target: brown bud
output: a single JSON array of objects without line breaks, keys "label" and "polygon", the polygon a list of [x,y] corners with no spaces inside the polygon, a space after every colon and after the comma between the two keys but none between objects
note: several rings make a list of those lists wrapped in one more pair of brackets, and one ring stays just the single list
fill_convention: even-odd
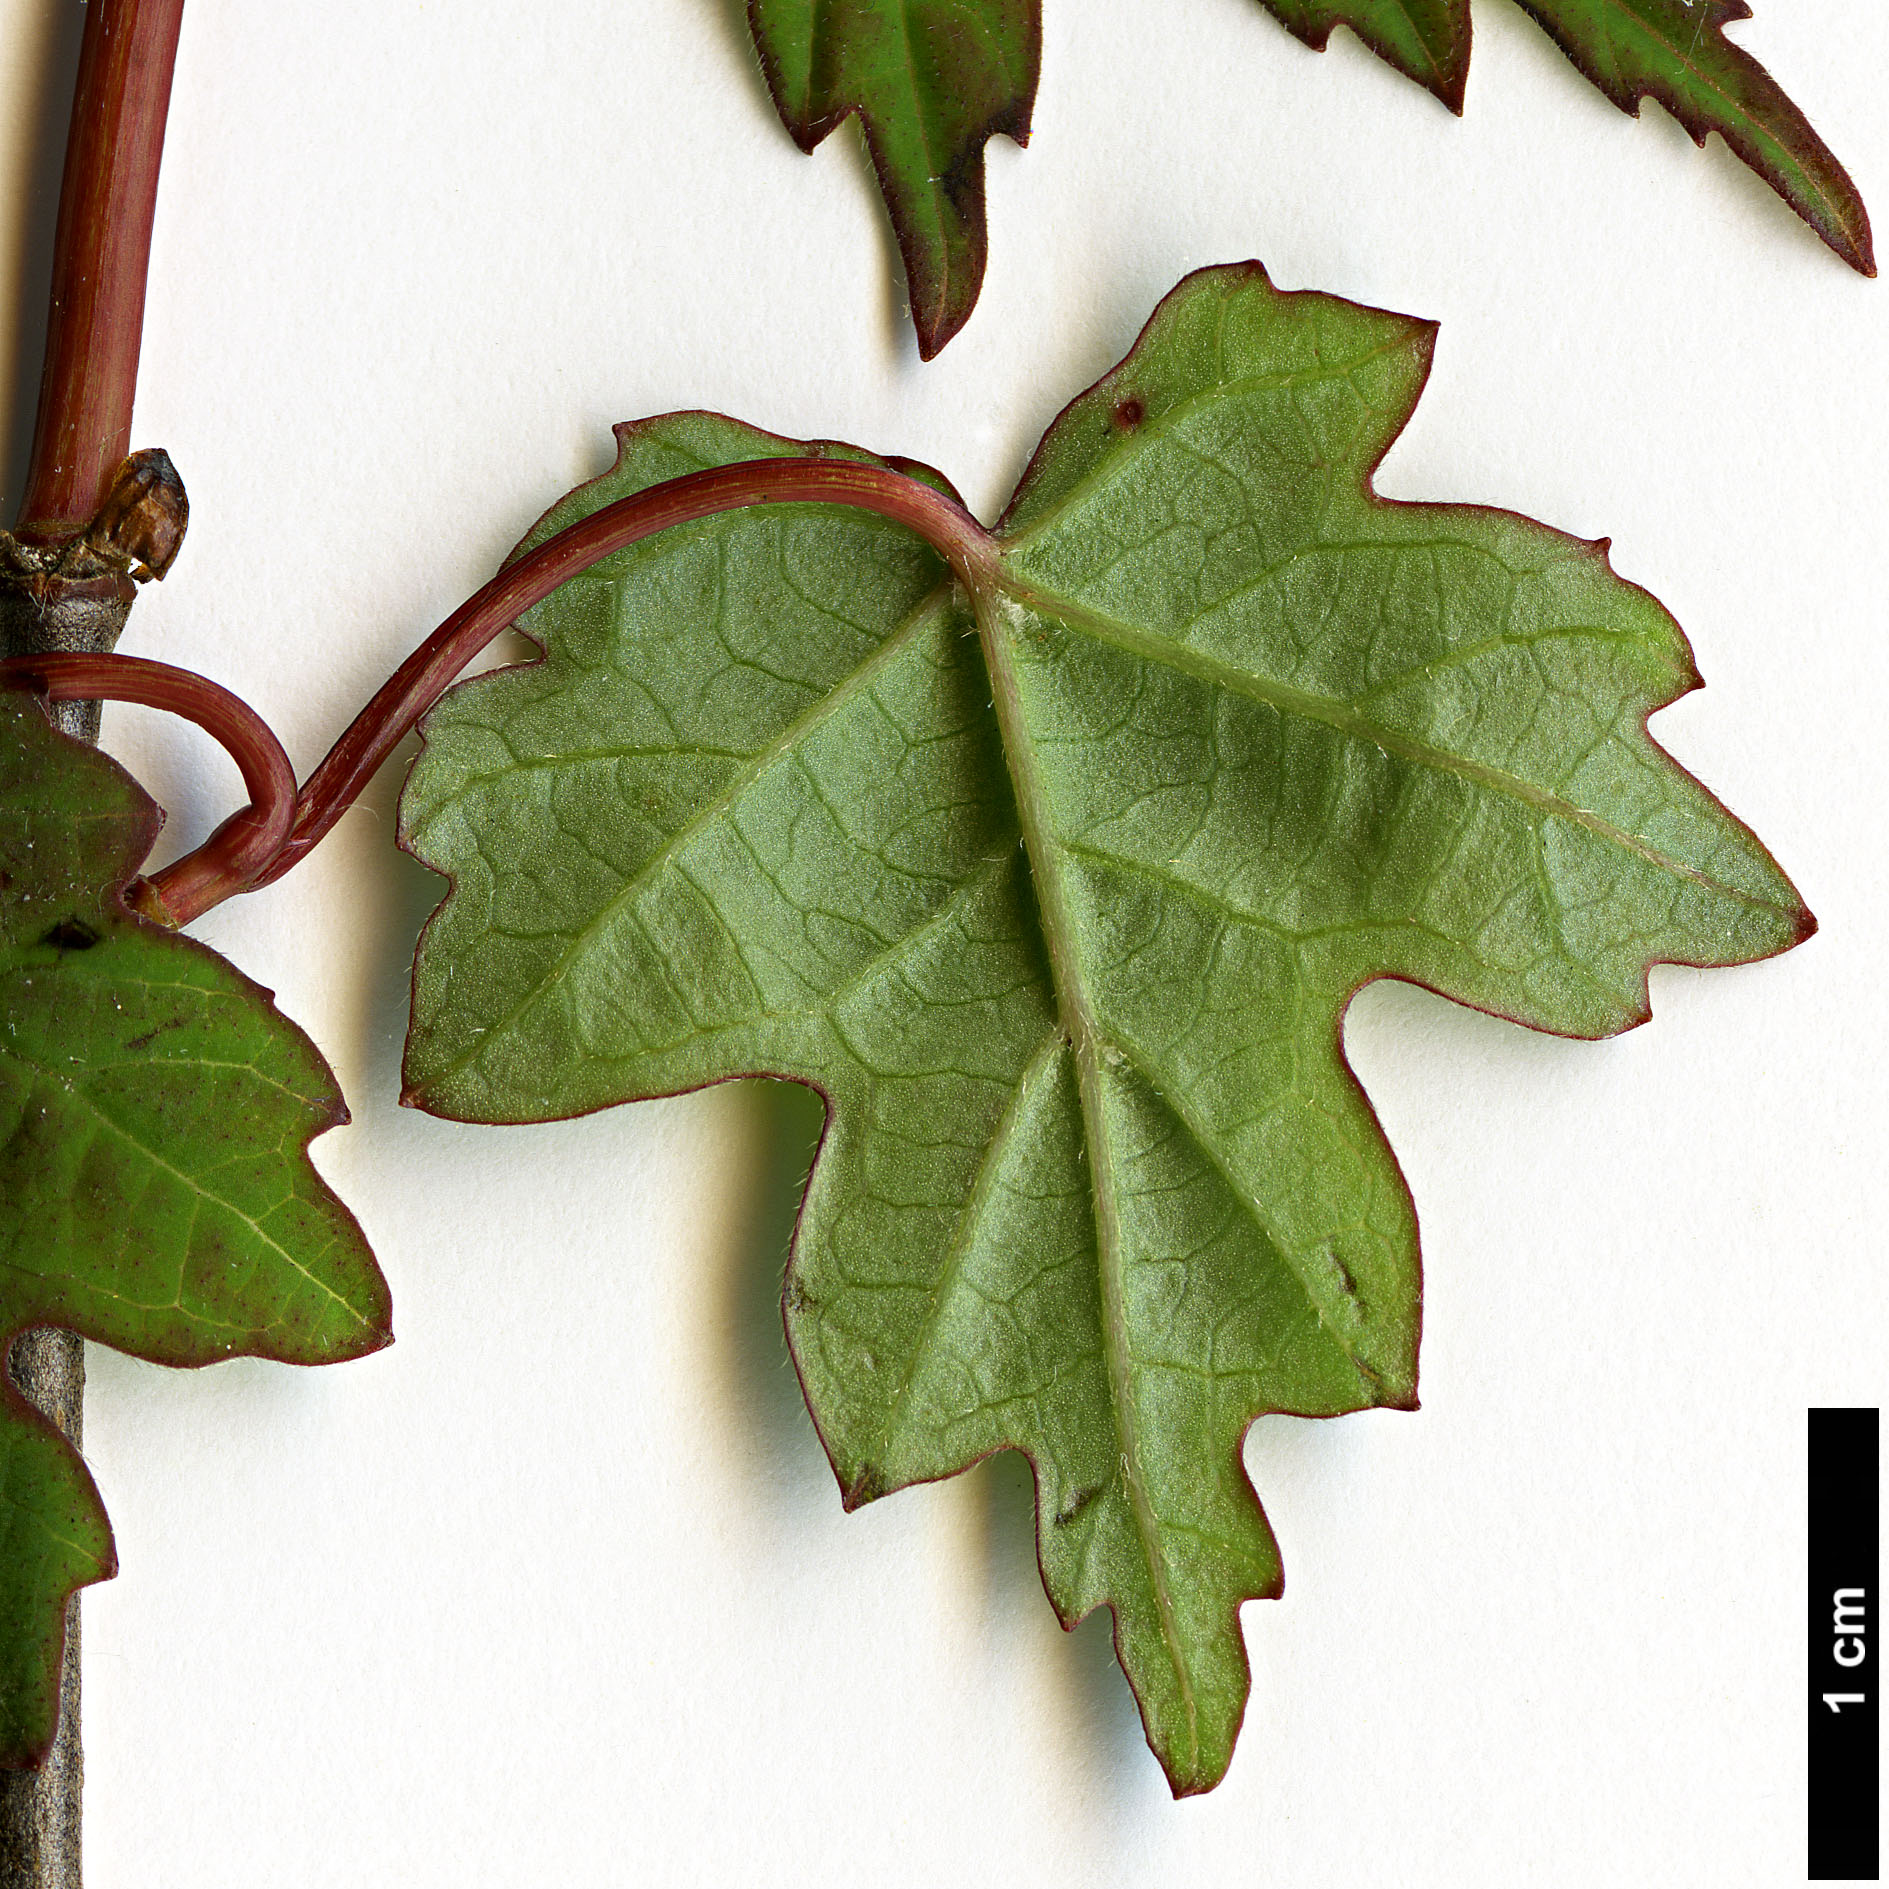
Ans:
[{"label": "brown bud", "polygon": [[83,535],[87,544],[101,554],[133,563],[133,575],[141,580],[163,577],[173,563],[186,532],[189,508],[185,488],[165,450],[154,448],[136,451],[122,462],[100,507]]},{"label": "brown bud", "polygon": [[139,875],[127,886],[123,895],[126,904],[138,915],[170,930],[179,929],[176,918],[153,883],[147,878]]}]

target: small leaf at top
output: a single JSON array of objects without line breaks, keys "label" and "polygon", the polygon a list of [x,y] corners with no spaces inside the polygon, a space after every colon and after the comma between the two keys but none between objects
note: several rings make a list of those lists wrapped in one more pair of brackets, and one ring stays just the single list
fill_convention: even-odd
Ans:
[{"label": "small leaf at top", "polygon": [[[986,263],[983,145],[1000,131],[1025,144],[1039,65],[1040,0],[749,0],[749,19],[779,115],[808,152],[850,113],[858,113],[906,267],[921,354],[929,360],[956,334],[974,308]],[[1637,116],[1644,97],[1666,106],[1701,147],[1713,130],[1851,267],[1875,275],[1870,223],[1861,196],[1840,163],[1763,66],[1724,36],[1724,25],[1751,17],[1746,0],[1518,0],[1580,71],[1622,110]],[[1471,0],[1258,0],[1303,43],[1321,50],[1339,25],[1458,114],[1463,108],[1471,46]]]},{"label": "small leaf at top", "polygon": [[973,309],[981,286],[986,254],[984,146],[996,134],[1027,144],[1038,75],[1041,36],[1037,0],[749,0],[749,19],[767,83],[783,121],[803,150],[810,152],[849,115],[857,114],[903,258],[920,353],[929,360],[957,333]]},{"label": "small leaf at top", "polygon": [[[111,760],[56,732],[30,698],[0,692],[0,1256],[0,1350],[33,1326],[58,1326],[157,1363],[198,1366],[241,1354],[312,1365],[362,1355],[390,1342],[388,1290],[354,1219],[317,1175],[305,1151],[312,1137],[347,1118],[327,1064],[263,991],[202,945],[132,915],[122,896],[155,837],[161,815]],[[7,1382],[0,1422],[0,1765],[37,1763],[53,1736],[65,1599],[74,1589],[113,1574],[112,1540],[96,1490],[79,1457]]]},{"label": "small leaf at top", "polygon": [[[1227,1766],[1248,1687],[1239,1605],[1280,1591],[1280,1557],[1239,1458],[1255,1415],[1415,1407],[1420,1297],[1416,1225],[1401,1175],[1341,1050],[1346,1004],[1372,978],[1398,976],[1539,1029],[1596,1038],[1645,1020],[1651,963],[1732,964],[1782,951],[1811,920],[1762,845],[1647,737],[1645,718],[1698,683],[1678,627],[1594,545],[1490,508],[1385,502],[1369,479],[1417,400],[1431,357],[1428,325],[1314,294],[1282,294],[1255,264],[1192,276],[1163,303],[1129,357],[1049,429],[996,536],[1001,559],[977,608],[924,546],[887,521],[829,507],[771,505],[668,530],[573,580],[524,619],[545,660],[463,685],[434,709],[402,809],[406,843],[454,883],[421,942],[407,1061],[409,1100],[468,1120],[543,1120],[748,1073],[806,1081],[829,1105],[784,1292],[801,1381],[849,1506],[1015,1447],[1035,1466],[1040,1568],[1066,1625],[1105,1605],[1152,1744],[1178,1792],[1210,1788]],[[616,469],[563,501],[537,535],[674,474],[791,449],[732,420],[686,414],[622,429]]]},{"label": "small leaf at top", "polygon": [[1724,25],[1752,17],[1747,0],[1518,0],[1580,71],[1622,110],[1637,117],[1642,98],[1654,99],[1671,112],[1701,148],[1714,130],[1847,264],[1866,275],[1876,274],[1869,218],[1859,192],[1840,163],[1764,67],[1724,35]]}]

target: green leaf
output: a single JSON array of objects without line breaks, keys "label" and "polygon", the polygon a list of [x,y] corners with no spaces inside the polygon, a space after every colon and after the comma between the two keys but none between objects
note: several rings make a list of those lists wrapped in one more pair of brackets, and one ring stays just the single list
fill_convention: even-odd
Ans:
[{"label": "green leaf", "polygon": [[1404,74],[1426,87],[1454,112],[1462,112],[1471,46],[1471,22],[1467,0],[1263,0],[1262,4],[1308,46],[1322,51],[1335,27],[1348,27],[1366,46]]},{"label": "green leaf", "polygon": [[[983,145],[1000,131],[1026,144],[1039,67],[1040,0],[749,0],[749,18],[766,78],[784,124],[807,152],[850,114],[857,112],[904,260],[921,354],[929,360],[953,337],[974,309],[986,264]],[[1701,147],[1714,130],[1841,258],[1867,276],[1876,274],[1869,221],[1862,199],[1845,170],[1762,65],[1724,36],[1725,24],[1751,17],[1746,0],[1518,0],[1582,73],[1622,110],[1637,116],[1644,97],[1665,105]],[[1472,48],[1470,0],[1258,0],[1305,44],[1321,50],[1338,25],[1460,114]]]},{"label": "green leaf", "polygon": [[[454,882],[418,953],[408,1099],[466,1120],[542,1120],[757,1072],[815,1085],[830,1108],[785,1287],[787,1328],[811,1408],[850,1506],[1014,1447],[1034,1463],[1043,1579],[1066,1625],[1105,1604],[1152,1743],[1178,1792],[1210,1788],[1227,1765],[1248,1688],[1239,1604],[1280,1591],[1280,1557],[1239,1459],[1255,1415],[1415,1407],[1420,1294],[1415,1220],[1399,1171],[1341,1050],[1345,1006],[1371,978],[1399,976],[1540,1029],[1596,1038],[1645,1020],[1651,962],[1742,963],[1801,940],[1812,921],[1759,842],[1649,740],[1646,716],[1698,684],[1679,629],[1593,545],[1505,512],[1380,500],[1369,478],[1416,402],[1431,357],[1428,325],[1317,295],[1281,293],[1255,264],[1192,276],[1164,302],[1130,356],[1051,427],[1003,523],[993,593],[976,612],[924,546],[872,515],[779,504],[675,528],[593,568],[525,619],[544,661],[465,684],[434,709],[402,809],[406,844]],[[789,449],[733,421],[689,414],[622,428],[616,469],[563,502],[537,536],[675,473]]]},{"label": "green leaf", "polygon": [[[1842,166],[1763,66],[1724,36],[1725,25],[1752,17],[1745,0],[1518,0],[1585,77],[1622,110],[1637,117],[1642,99],[1652,98],[1670,111],[1701,148],[1714,131],[1845,261],[1866,275],[1875,274],[1870,224],[1862,199]],[[1470,52],[1470,0],[1259,0],[1301,39],[1322,50],[1335,26],[1349,26],[1368,47],[1461,113]]]},{"label": "green leaf", "polygon": [[[313,1136],[347,1119],[331,1074],[309,1041],[273,1008],[268,995],[203,946],[133,915],[123,895],[157,832],[160,812],[114,762],[54,731],[35,702],[0,693],[0,1298],[0,1345],[37,1326],[57,1326],[161,1364],[200,1365],[243,1354],[312,1365],[362,1355],[390,1342],[388,1289],[352,1216],[318,1177],[305,1151]],[[65,1601],[71,1591],[115,1572],[113,1545],[100,1500],[81,1460],[8,1383],[0,1413],[0,1765],[37,1763],[52,1738]]]},{"label": "green leaf", "polygon": [[1580,71],[1623,111],[1637,117],[1641,99],[1652,98],[1668,109],[1701,148],[1713,131],[1851,266],[1869,277],[1876,273],[1869,219],[1860,195],[1841,164],[1762,65],[1724,36],[1724,25],[1752,17],[1745,0],[1518,0]]},{"label": "green leaf", "polygon": [[920,353],[929,360],[956,334],[972,311],[982,284],[986,255],[984,147],[998,133],[1027,144],[1039,68],[1040,30],[1036,0],[749,0],[749,18],[763,71],[781,118],[803,151],[810,152],[849,115],[857,114],[903,258]]}]

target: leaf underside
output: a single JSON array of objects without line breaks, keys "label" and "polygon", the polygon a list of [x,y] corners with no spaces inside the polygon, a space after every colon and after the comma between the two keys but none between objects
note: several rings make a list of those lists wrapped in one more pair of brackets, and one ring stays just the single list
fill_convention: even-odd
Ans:
[{"label": "leaf underside", "polygon": [[[749,0],[749,25],[781,120],[807,152],[848,116],[858,114],[905,265],[920,353],[929,360],[956,334],[975,306],[985,267],[984,146],[998,132],[1027,143],[1040,55],[1040,0]],[[1670,111],[1701,147],[1714,130],[1852,268],[1875,274],[1870,222],[1859,193],[1842,166],[1762,65],[1724,35],[1725,25],[1751,17],[1746,0],[1518,0],[1586,78],[1630,116],[1650,97]],[[1374,53],[1461,113],[1471,51],[1471,0],[1257,0],[1306,45],[1322,50],[1335,27],[1347,27]]]},{"label": "leaf underside", "polygon": [[[544,660],[462,685],[435,708],[402,807],[404,843],[453,882],[417,958],[407,1099],[466,1120],[545,1120],[752,1073],[814,1085],[829,1108],[785,1286],[786,1325],[808,1400],[849,1506],[1015,1447],[1035,1466],[1040,1567],[1065,1625],[1105,1604],[1151,1741],[1178,1792],[1210,1788],[1228,1764],[1248,1685],[1238,1606],[1280,1590],[1280,1559],[1239,1454],[1255,1415],[1415,1407],[1420,1296],[1416,1227],[1402,1177],[1341,1051],[1344,1007],[1366,980],[1399,976],[1540,1029],[1597,1038],[1644,1020],[1651,962],[1738,963],[1788,948],[1811,922],[1761,844],[1648,739],[1645,716],[1697,684],[1684,638],[1653,598],[1612,574],[1604,549],[1497,510],[1378,500],[1369,477],[1416,402],[1430,360],[1429,326],[1313,294],[1281,294],[1254,264],[1192,276],[1163,303],[1131,355],[1049,430],[1000,529],[1003,594],[978,617],[925,545],[869,514],[775,504],[670,530],[576,578],[524,619]],[[807,450],[720,417],[690,413],[620,428],[618,465],[547,516],[538,538],[616,498],[699,467]]]},{"label": "leaf underside", "polygon": [[[0,1306],[0,1350],[33,1326],[58,1326],[157,1363],[196,1366],[243,1354],[311,1365],[361,1355],[390,1341],[387,1288],[356,1223],[308,1161],[309,1140],[347,1118],[326,1063],[261,990],[205,947],[132,915],[122,897],[158,830],[159,811],[114,762],[56,732],[33,700],[0,693]],[[42,1759],[54,1732],[64,1604],[71,1591],[115,1572],[111,1534],[96,1490],[80,1458],[8,1382],[0,1408],[0,1764],[16,1767]]]}]

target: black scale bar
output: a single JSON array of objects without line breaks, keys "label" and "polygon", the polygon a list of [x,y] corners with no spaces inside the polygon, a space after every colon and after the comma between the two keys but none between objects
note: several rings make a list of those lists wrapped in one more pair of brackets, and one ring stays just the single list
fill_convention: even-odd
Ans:
[{"label": "black scale bar", "polygon": [[1809,1414],[1808,1597],[1808,1877],[1814,1881],[1876,1881],[1879,1874],[1879,1635],[1885,1628],[1878,1594],[1878,1475],[1879,1411],[1872,1408],[1812,1408]]}]

